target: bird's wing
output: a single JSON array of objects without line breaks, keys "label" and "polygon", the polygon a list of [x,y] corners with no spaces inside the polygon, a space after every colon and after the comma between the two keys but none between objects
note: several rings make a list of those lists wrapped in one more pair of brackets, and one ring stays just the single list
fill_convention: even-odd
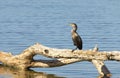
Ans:
[{"label": "bird's wing", "polygon": [[82,49],[82,41],[81,37],[77,34],[77,37],[76,35],[74,40],[76,45],[79,49]]},{"label": "bird's wing", "polygon": [[76,42],[75,37],[72,37],[73,44],[76,46],[77,45]]},{"label": "bird's wing", "polygon": [[82,40],[80,36],[76,33],[73,35],[72,34],[72,39],[75,45],[77,45],[78,42],[79,44]]}]

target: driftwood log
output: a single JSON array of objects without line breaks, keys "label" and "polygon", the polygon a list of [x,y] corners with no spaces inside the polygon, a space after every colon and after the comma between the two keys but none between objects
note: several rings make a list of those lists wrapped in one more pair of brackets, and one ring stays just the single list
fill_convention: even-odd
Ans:
[{"label": "driftwood log", "polygon": [[[30,68],[43,67],[56,67],[65,65],[77,62],[86,61],[92,62],[91,63],[95,66],[98,71],[99,74],[103,76],[110,76],[111,74],[109,70],[107,68],[104,63],[104,61],[109,60],[114,61],[112,60],[116,61],[120,61],[120,53],[119,51],[115,51],[107,52],[106,51],[102,52],[98,52],[98,48],[96,47],[92,50],[75,50],[73,53],[71,49],[60,49],[50,48],[42,45],[38,43],[37,43],[33,45],[24,50],[21,54],[17,55],[11,55],[13,54],[6,52],[2,52],[1,50],[0,55],[0,62],[4,65],[10,67],[16,68],[20,70],[25,70]],[[49,58],[55,58],[51,60],[35,60],[32,58],[36,55],[42,55]]]}]

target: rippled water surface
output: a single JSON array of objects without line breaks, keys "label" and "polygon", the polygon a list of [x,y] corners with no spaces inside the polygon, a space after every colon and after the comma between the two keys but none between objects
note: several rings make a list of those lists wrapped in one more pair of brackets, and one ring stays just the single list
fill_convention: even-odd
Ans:
[{"label": "rippled water surface", "polygon": [[[111,51],[120,50],[120,0],[1,0],[0,3],[0,50],[8,52],[12,52],[15,55],[21,53],[24,49],[37,42],[41,43],[49,47],[60,48],[60,49],[65,48],[71,48],[71,49],[75,48],[73,45],[70,32],[71,28],[69,24],[75,22],[78,26],[78,32],[81,36],[83,40],[83,49],[91,49],[96,45],[94,44],[98,44],[100,52],[101,51]],[[87,62],[82,62],[78,63],[73,64],[60,67],[52,68],[34,68],[33,70],[44,73],[53,75],[48,75],[42,78],[72,78],[97,78],[98,74],[96,69],[95,68],[91,63]],[[112,78],[120,78],[120,63],[118,62],[105,62],[109,69],[112,73],[113,74]],[[9,78],[10,76],[6,76],[5,74],[0,74],[0,78]],[[12,76],[10,77],[13,78],[18,78],[20,77]],[[25,78],[36,78],[34,77],[29,76]],[[43,57],[39,56],[35,58],[39,59]]]}]

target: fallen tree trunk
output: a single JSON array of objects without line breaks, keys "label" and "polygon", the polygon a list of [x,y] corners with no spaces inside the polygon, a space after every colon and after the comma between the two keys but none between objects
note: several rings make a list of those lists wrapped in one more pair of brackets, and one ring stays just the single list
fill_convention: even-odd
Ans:
[{"label": "fallen tree trunk", "polygon": [[[92,62],[94,64],[98,71],[100,75],[110,75],[110,71],[107,68],[104,63],[104,61],[109,60],[111,60],[120,61],[120,53],[119,51],[105,52],[106,51],[102,52],[98,52],[98,50],[96,46],[93,50],[75,50],[73,53],[72,50],[68,49],[60,49],[50,48],[42,45],[38,43],[37,43],[32,46],[31,46],[23,51],[21,54],[13,56],[11,53],[4,52],[0,52],[0,63],[1,61],[3,65],[9,66],[15,68],[22,69],[20,70],[25,70],[32,67],[32,68],[37,67],[56,67],[65,65],[77,62],[86,61]],[[56,59],[48,60],[34,60],[33,57],[38,54],[41,55],[42,55],[49,58],[54,58]]]}]

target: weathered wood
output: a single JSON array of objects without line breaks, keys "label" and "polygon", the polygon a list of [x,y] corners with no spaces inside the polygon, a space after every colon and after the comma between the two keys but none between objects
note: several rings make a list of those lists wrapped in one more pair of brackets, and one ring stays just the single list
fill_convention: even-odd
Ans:
[{"label": "weathered wood", "polygon": [[[111,77],[111,73],[110,72],[104,63],[104,61],[98,60],[94,60],[90,61],[92,62],[100,74],[100,75],[109,77],[110,75]],[[94,47],[93,52],[97,52],[98,51],[98,47],[96,45],[95,48]]]},{"label": "weathered wood", "polygon": [[[104,61],[109,60],[114,61],[112,60],[119,61],[120,61],[120,53],[119,51],[115,51],[107,52],[106,51],[102,52],[97,52],[98,48],[94,48],[93,50],[75,50],[73,53],[71,49],[60,49],[50,48],[42,45],[38,43],[37,43],[32,46],[31,46],[24,50],[21,54],[13,56],[12,54],[4,52],[0,52],[0,62],[1,62],[5,65],[16,68],[24,70],[29,68],[32,67],[53,67],[65,65],[77,62],[84,61],[89,61],[93,63],[96,67],[99,73],[99,74],[103,75],[108,74],[110,74],[109,70],[107,68],[104,63]],[[55,59],[49,60],[34,60],[33,57],[38,54],[41,55],[42,55],[49,58],[53,58]]]}]

